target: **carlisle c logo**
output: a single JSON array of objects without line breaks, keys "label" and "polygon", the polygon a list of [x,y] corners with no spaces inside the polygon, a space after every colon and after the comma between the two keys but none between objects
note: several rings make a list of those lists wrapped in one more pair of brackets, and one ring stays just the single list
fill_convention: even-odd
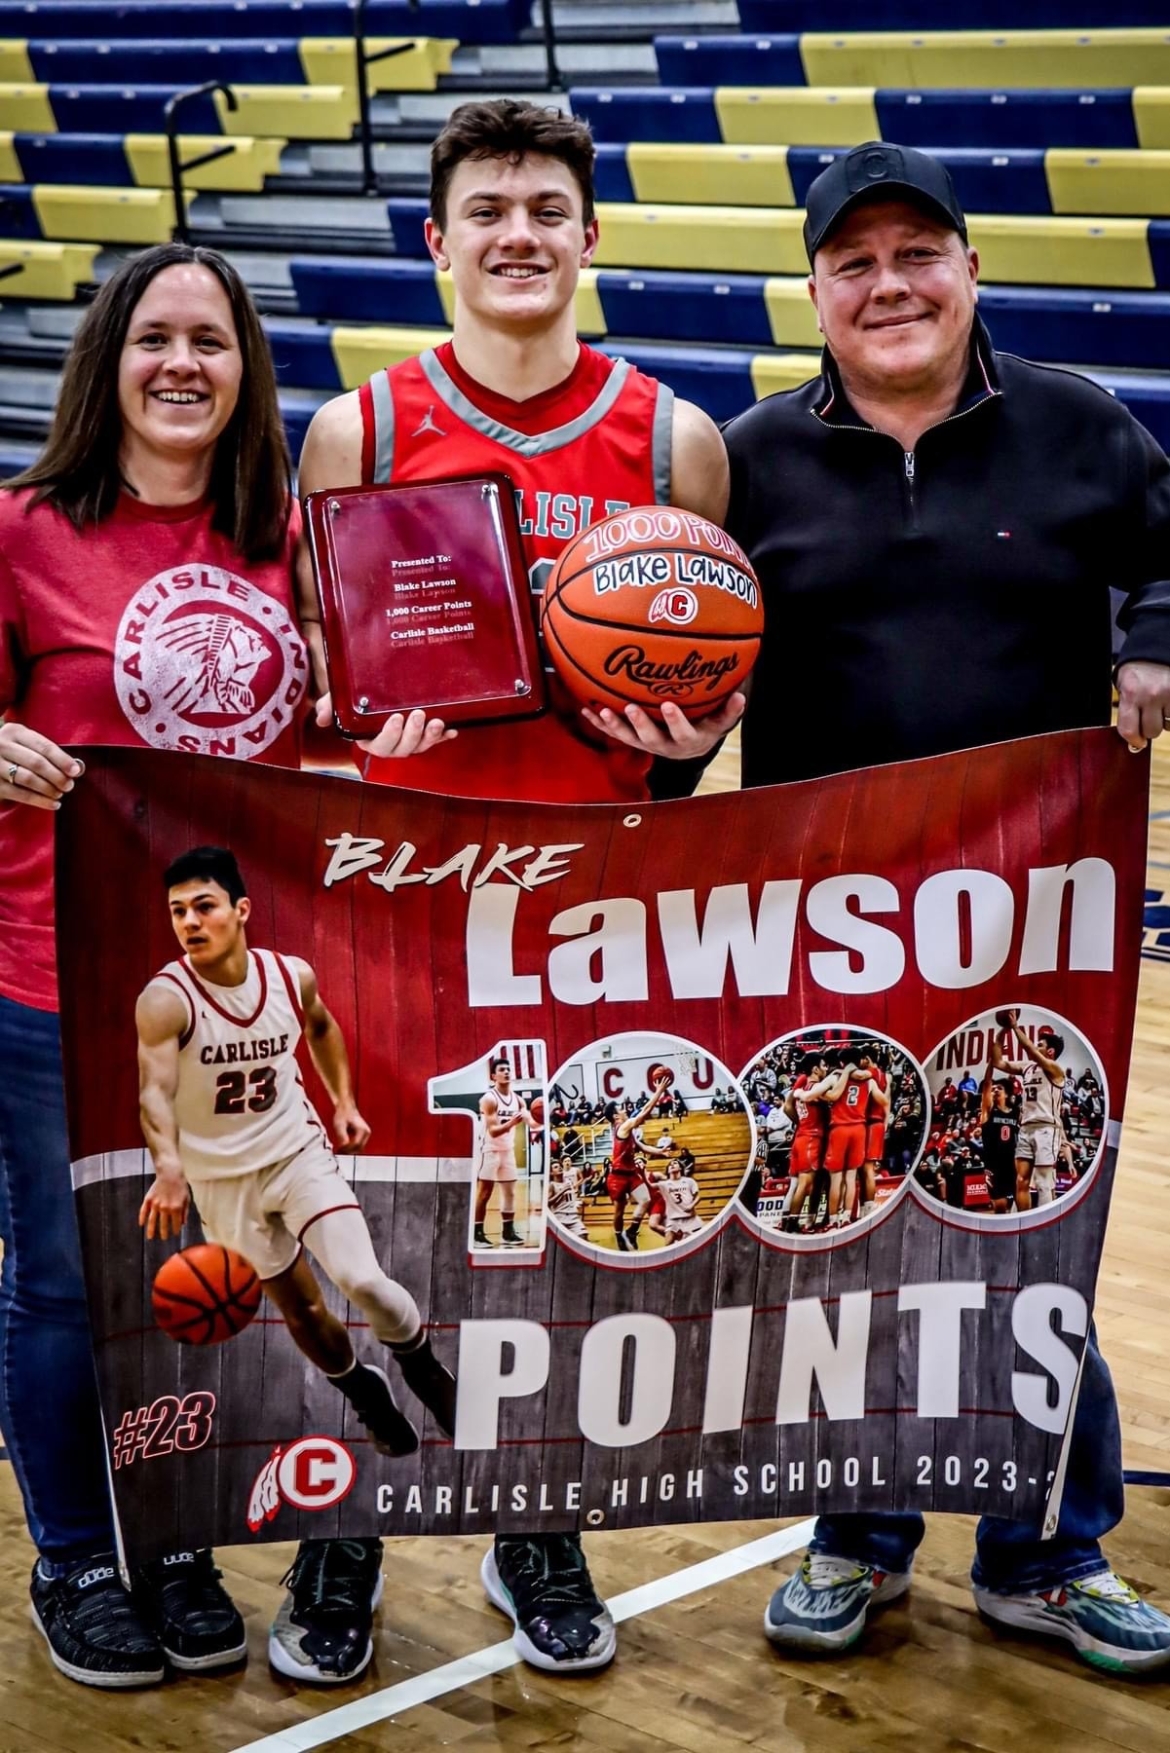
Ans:
[{"label": "carlisle c logo", "polygon": [[686,625],[693,621],[698,613],[698,602],[694,593],[687,588],[676,587],[660,591],[651,603],[648,616],[649,623],[653,624],[661,620],[667,620],[677,625]]},{"label": "carlisle c logo", "polygon": [[310,1436],[299,1439],[287,1447],[277,1446],[261,1468],[252,1486],[246,1518],[250,1533],[258,1533],[263,1524],[274,1519],[283,1501],[290,1503],[298,1510],[316,1511],[333,1507],[347,1496],[356,1482],[357,1468],[351,1452],[340,1441],[324,1436]]}]

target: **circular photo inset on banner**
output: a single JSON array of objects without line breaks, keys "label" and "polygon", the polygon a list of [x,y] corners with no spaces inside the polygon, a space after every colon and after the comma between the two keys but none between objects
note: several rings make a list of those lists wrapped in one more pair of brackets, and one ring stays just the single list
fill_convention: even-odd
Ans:
[{"label": "circular photo inset on banner", "polygon": [[729,1068],[695,1044],[669,1034],[629,1032],[592,1042],[559,1067],[550,1082],[548,1216],[564,1240],[601,1250],[626,1264],[657,1257],[663,1249],[689,1251],[737,1198],[752,1162],[756,1136],[745,1097]]},{"label": "circular photo inset on banner", "polygon": [[745,1208],[765,1230],[798,1238],[831,1235],[875,1214],[881,1205],[896,1193],[917,1162],[926,1134],[930,1104],[923,1072],[907,1049],[888,1037],[842,1024],[803,1028],[770,1044],[746,1067],[741,1080],[750,1103],[758,1137],[756,1163],[740,1197]]},{"label": "circular photo inset on banner", "polygon": [[1083,1181],[1099,1159],[1108,1110],[1105,1072],[1091,1045],[1075,1027],[1049,1010],[1032,1006],[1007,1006],[977,1015],[941,1043],[926,1063],[932,1102],[931,1129],[914,1178],[927,1194],[952,1208],[990,1217],[1023,1214],[1054,1203]]}]

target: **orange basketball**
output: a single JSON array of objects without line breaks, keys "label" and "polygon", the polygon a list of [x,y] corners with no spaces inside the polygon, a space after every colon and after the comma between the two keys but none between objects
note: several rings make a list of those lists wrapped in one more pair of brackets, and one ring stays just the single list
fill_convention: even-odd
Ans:
[{"label": "orange basketball", "polygon": [[648,1067],[647,1078],[648,1086],[652,1091],[661,1079],[665,1088],[669,1088],[674,1082],[674,1073],[669,1067],[657,1062]]},{"label": "orange basketball", "polygon": [[218,1244],[205,1243],[192,1246],[169,1257],[158,1270],[152,1288],[152,1309],[156,1323],[178,1342],[199,1345],[220,1344],[239,1332],[254,1318],[261,1300],[261,1283],[252,1265],[235,1251]]},{"label": "orange basketball", "polygon": [[531,1118],[535,1126],[543,1126],[545,1115],[544,1100],[538,1095],[528,1105]]},{"label": "orange basketball", "polygon": [[596,710],[606,705],[619,713],[633,702],[657,718],[668,700],[694,720],[716,711],[745,681],[757,657],[764,625],[760,587],[746,555],[726,533],[703,517],[671,507],[651,506],[623,511],[587,528],[566,546],[546,582],[541,618],[542,635],[557,675],[575,700]]}]

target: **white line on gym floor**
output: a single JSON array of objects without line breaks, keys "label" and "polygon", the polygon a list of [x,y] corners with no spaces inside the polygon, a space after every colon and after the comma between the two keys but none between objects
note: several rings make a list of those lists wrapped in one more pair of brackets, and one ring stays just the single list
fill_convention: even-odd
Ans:
[{"label": "white line on gym floor", "polygon": [[[270,1735],[235,1749],[233,1753],[309,1753],[342,1737],[481,1680],[520,1662],[510,1638]],[[784,1556],[807,1544],[815,1524],[809,1519],[714,1556],[614,1597],[608,1604],[616,1622],[624,1621],[715,1585]]]}]

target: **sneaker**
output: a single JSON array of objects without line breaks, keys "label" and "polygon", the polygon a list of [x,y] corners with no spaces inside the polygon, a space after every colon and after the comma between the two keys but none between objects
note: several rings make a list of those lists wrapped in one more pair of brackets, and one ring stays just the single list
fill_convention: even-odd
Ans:
[{"label": "sneaker", "polygon": [[800,1569],[773,1594],[764,1618],[765,1635],[775,1644],[798,1650],[840,1652],[855,1643],[864,1631],[868,1609],[890,1603],[906,1593],[911,1583],[911,1570],[890,1574],[865,1564],[831,1554],[807,1552]]},{"label": "sneaker", "polygon": [[419,1446],[418,1434],[414,1426],[396,1404],[386,1373],[375,1366],[358,1363],[344,1376],[331,1378],[352,1407],[359,1421],[368,1431],[374,1447],[380,1453],[392,1458],[401,1458],[416,1452]]},{"label": "sneaker", "polygon": [[615,1239],[617,1250],[623,1252],[628,1252],[633,1251],[632,1246],[623,1230],[617,1230],[615,1233]]},{"label": "sneaker", "polygon": [[608,1609],[595,1593],[578,1535],[555,1534],[511,1538],[498,1536],[483,1558],[480,1575],[489,1601],[511,1618],[515,1627],[513,1642],[523,1660],[538,1668],[560,1674],[595,1670],[608,1664],[616,1653],[616,1628]]},{"label": "sneaker", "polygon": [[430,1412],[442,1431],[450,1438],[454,1435],[456,1407],[456,1382],[452,1374],[435,1356],[428,1338],[424,1335],[418,1343],[407,1351],[392,1349],[407,1386]]},{"label": "sneaker", "polygon": [[631,1251],[638,1251],[639,1247],[639,1239],[640,1229],[637,1225],[628,1227],[625,1232],[626,1239],[629,1244]]},{"label": "sneaker", "polygon": [[271,1628],[268,1650],[269,1663],[282,1675],[298,1681],[322,1684],[343,1684],[362,1674],[372,1658],[371,1618],[382,1594],[382,1541],[372,1538],[307,1540],[300,1543],[294,1563],[282,1580],[288,1591]]},{"label": "sneaker", "polygon": [[517,1230],[513,1221],[505,1220],[502,1226],[501,1243],[506,1246],[526,1246],[525,1238]]},{"label": "sneaker", "polygon": [[32,1619],[48,1643],[51,1660],[60,1672],[83,1684],[110,1689],[157,1684],[164,1679],[166,1670],[163,1650],[153,1633],[144,1625],[131,1595],[123,1585],[113,1553],[105,1553],[79,1561],[60,1578],[43,1576],[39,1560],[33,1569],[30,1588]]},{"label": "sneaker", "polygon": [[1087,1664],[1116,1674],[1147,1671],[1170,1664],[1170,1616],[1143,1600],[1122,1578],[1106,1567],[1093,1575],[1036,1592],[999,1593],[973,1585],[974,1600],[981,1615],[995,1624],[1022,1629],[1067,1640]]},{"label": "sneaker", "polygon": [[491,1240],[487,1237],[484,1225],[477,1223],[474,1227],[474,1234],[473,1245],[478,1247],[489,1248],[494,1246]]},{"label": "sneaker", "polygon": [[132,1593],[145,1622],[154,1630],[171,1665],[185,1671],[211,1670],[239,1663],[247,1657],[247,1639],[241,1616],[219,1581],[221,1572],[215,1567],[210,1550],[176,1552],[140,1568],[133,1577]]}]

